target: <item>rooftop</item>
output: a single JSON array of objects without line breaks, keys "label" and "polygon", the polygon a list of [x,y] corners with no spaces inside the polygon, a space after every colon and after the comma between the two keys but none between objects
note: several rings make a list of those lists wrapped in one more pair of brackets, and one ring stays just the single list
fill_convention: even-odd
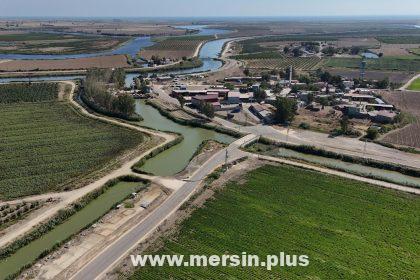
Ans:
[{"label": "rooftop", "polygon": [[218,99],[218,95],[216,94],[212,94],[210,95],[198,95],[191,98],[193,99],[206,101],[204,100],[211,100]]}]

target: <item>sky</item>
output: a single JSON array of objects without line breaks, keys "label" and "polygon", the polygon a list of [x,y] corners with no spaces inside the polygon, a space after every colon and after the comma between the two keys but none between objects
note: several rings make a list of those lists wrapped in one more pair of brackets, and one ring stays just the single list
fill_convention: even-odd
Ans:
[{"label": "sky", "polygon": [[420,0],[286,0],[164,0],[0,0],[0,17],[232,17],[288,17],[293,16],[306,17],[329,16],[372,16],[395,15],[420,15]]}]

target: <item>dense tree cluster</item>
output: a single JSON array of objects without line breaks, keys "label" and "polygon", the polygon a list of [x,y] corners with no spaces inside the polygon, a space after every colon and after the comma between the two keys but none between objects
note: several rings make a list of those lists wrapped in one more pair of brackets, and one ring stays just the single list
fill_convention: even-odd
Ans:
[{"label": "dense tree cluster", "polygon": [[286,124],[292,122],[296,114],[297,108],[297,104],[296,100],[288,98],[282,97],[278,97],[276,100],[274,105],[276,109],[274,118],[277,123],[279,123]]},{"label": "dense tree cluster", "polygon": [[89,106],[98,111],[105,114],[128,119],[135,115],[135,99],[129,94],[114,94],[111,89],[120,89],[124,87],[125,81],[125,71],[121,69],[112,70],[108,69],[92,69],[88,71],[84,85],[84,92],[82,96],[84,102],[86,102]]},{"label": "dense tree cluster", "polygon": [[146,80],[144,76],[140,75],[138,77],[134,79],[134,81],[135,89],[141,92],[142,94],[146,94],[150,92],[150,84],[148,80]]},{"label": "dense tree cluster", "polygon": [[206,116],[210,118],[214,118],[215,114],[215,112],[214,107],[210,104],[211,103],[201,102],[198,107],[198,110]]}]

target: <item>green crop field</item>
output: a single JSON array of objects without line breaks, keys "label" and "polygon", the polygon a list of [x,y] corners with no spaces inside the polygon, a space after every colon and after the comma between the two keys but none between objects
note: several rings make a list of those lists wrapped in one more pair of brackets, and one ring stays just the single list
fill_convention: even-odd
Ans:
[{"label": "green crop field", "polygon": [[[377,59],[367,59],[366,70],[374,70],[397,71],[420,71],[420,57],[416,56],[403,56],[401,57],[385,57]],[[362,60],[361,58],[346,58],[332,57],[324,60],[324,66],[332,68],[359,68]]]},{"label": "green crop field", "polygon": [[[31,86],[25,85],[0,85],[0,199],[7,199],[65,189],[71,182],[80,183],[85,176],[104,167],[125,151],[134,148],[142,142],[146,140],[141,133],[96,121],[81,115],[67,102],[60,102],[56,100],[58,86],[49,84],[32,84]],[[37,102],[21,102],[23,101],[39,101]]]},{"label": "green crop field", "polygon": [[293,66],[294,69],[297,69],[307,71],[316,69],[321,61],[321,59],[317,57],[285,57],[278,59],[264,59],[246,60],[246,67],[252,69],[267,69],[271,70],[276,69],[284,69]]},{"label": "green crop field", "polygon": [[139,54],[142,58],[149,59],[153,56],[157,56],[161,58],[166,57],[164,58],[179,59],[185,57],[192,57],[199,46],[206,41],[214,39],[214,36],[177,36],[173,37],[160,37],[153,40],[157,43],[140,51]]},{"label": "green crop field", "polygon": [[253,53],[247,54],[238,55],[231,57],[238,60],[245,60],[264,59],[281,59],[285,57],[283,54],[277,51],[270,51],[268,52]]},{"label": "green crop field", "polygon": [[282,252],[289,254],[308,255],[310,263],[308,267],[276,267],[269,271],[262,267],[247,268],[235,267],[170,267],[166,266],[157,268],[145,267],[137,270],[130,279],[306,279],[418,279],[420,263],[420,244],[419,219],[420,203],[418,197],[372,186],[358,182],[287,166],[276,167],[268,165],[251,172],[246,177],[246,183],[231,182],[203,207],[198,209],[185,221],[180,225],[179,233],[164,240],[163,247],[155,254],[192,254],[205,255],[240,254],[244,252],[258,255],[264,259],[267,254],[278,254]]},{"label": "green crop field", "polygon": [[58,92],[58,84],[54,83],[36,83],[30,84],[24,83],[20,84],[4,84],[0,85],[0,104],[8,103],[27,102],[49,101],[53,100],[57,98]]},{"label": "green crop field", "polygon": [[89,36],[81,35],[63,34],[41,33],[19,33],[17,34],[4,34],[0,35],[0,53],[38,54],[75,54],[89,52],[106,51],[116,48],[130,39],[129,37],[94,36],[94,35]]},{"label": "green crop field", "polygon": [[315,69],[321,63],[321,59],[317,57],[288,57],[277,51],[267,51],[269,52],[252,53],[233,56],[234,59],[240,60],[244,60],[247,68],[254,69],[283,69],[292,66],[297,69],[302,70],[311,70]]},{"label": "green crop field", "polygon": [[241,54],[247,54],[251,53],[266,52],[275,51],[275,49],[274,48],[266,47],[261,46],[258,42],[255,41],[255,39],[250,39],[248,40],[240,41],[239,44],[241,47]]},{"label": "green crop field", "polygon": [[410,52],[416,55],[419,55],[420,57],[420,48],[413,48],[415,49],[410,49]]},{"label": "green crop field", "polygon": [[377,38],[380,42],[390,44],[420,44],[420,35],[418,34],[413,34],[415,35],[405,36],[396,36],[398,35],[392,36],[378,36]]},{"label": "green crop field", "polygon": [[418,78],[412,82],[408,88],[410,90],[420,91],[420,78]]}]

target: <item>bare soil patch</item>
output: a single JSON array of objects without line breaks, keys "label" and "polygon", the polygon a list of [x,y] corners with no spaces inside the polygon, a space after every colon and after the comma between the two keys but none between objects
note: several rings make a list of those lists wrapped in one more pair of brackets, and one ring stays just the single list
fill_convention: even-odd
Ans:
[{"label": "bare soil patch", "polygon": [[336,45],[341,48],[346,47],[358,46],[362,47],[366,47],[375,48],[380,45],[380,42],[374,38],[359,38],[355,37],[357,38],[341,38],[337,41]]},{"label": "bare soil patch", "polygon": [[394,91],[392,92],[385,92],[381,93],[384,98],[388,103],[393,104],[399,109],[412,114],[415,115],[420,116],[420,94],[416,92],[402,91],[403,92],[398,91]]},{"label": "bare soil patch", "polygon": [[75,70],[93,68],[123,68],[130,67],[125,56],[123,55],[114,55],[112,56],[104,56],[88,58],[71,59],[59,60],[17,60],[7,61],[0,64],[0,71],[27,71],[50,70]]},{"label": "bare soil patch", "polygon": [[380,48],[376,48],[372,49],[373,52],[378,53],[383,53],[384,56],[399,56],[410,55],[410,54],[409,50],[419,48],[419,44],[382,44]]},{"label": "bare soil patch", "polygon": [[[381,80],[387,78],[392,82],[397,83],[404,83],[408,81],[412,75],[412,73],[405,72],[389,71],[366,71],[366,78],[368,79],[377,80]],[[360,71],[355,69],[354,70],[350,69],[329,68],[328,71],[329,72],[334,75],[340,75],[349,79],[358,78],[359,78],[360,74]]]},{"label": "bare soil patch", "polygon": [[420,94],[415,92],[394,92],[390,93],[384,93],[382,94],[385,100],[390,103],[395,105],[399,109],[412,115],[416,119],[413,123],[401,129],[391,132],[387,134],[381,139],[383,142],[398,145],[411,147],[420,148]]}]

